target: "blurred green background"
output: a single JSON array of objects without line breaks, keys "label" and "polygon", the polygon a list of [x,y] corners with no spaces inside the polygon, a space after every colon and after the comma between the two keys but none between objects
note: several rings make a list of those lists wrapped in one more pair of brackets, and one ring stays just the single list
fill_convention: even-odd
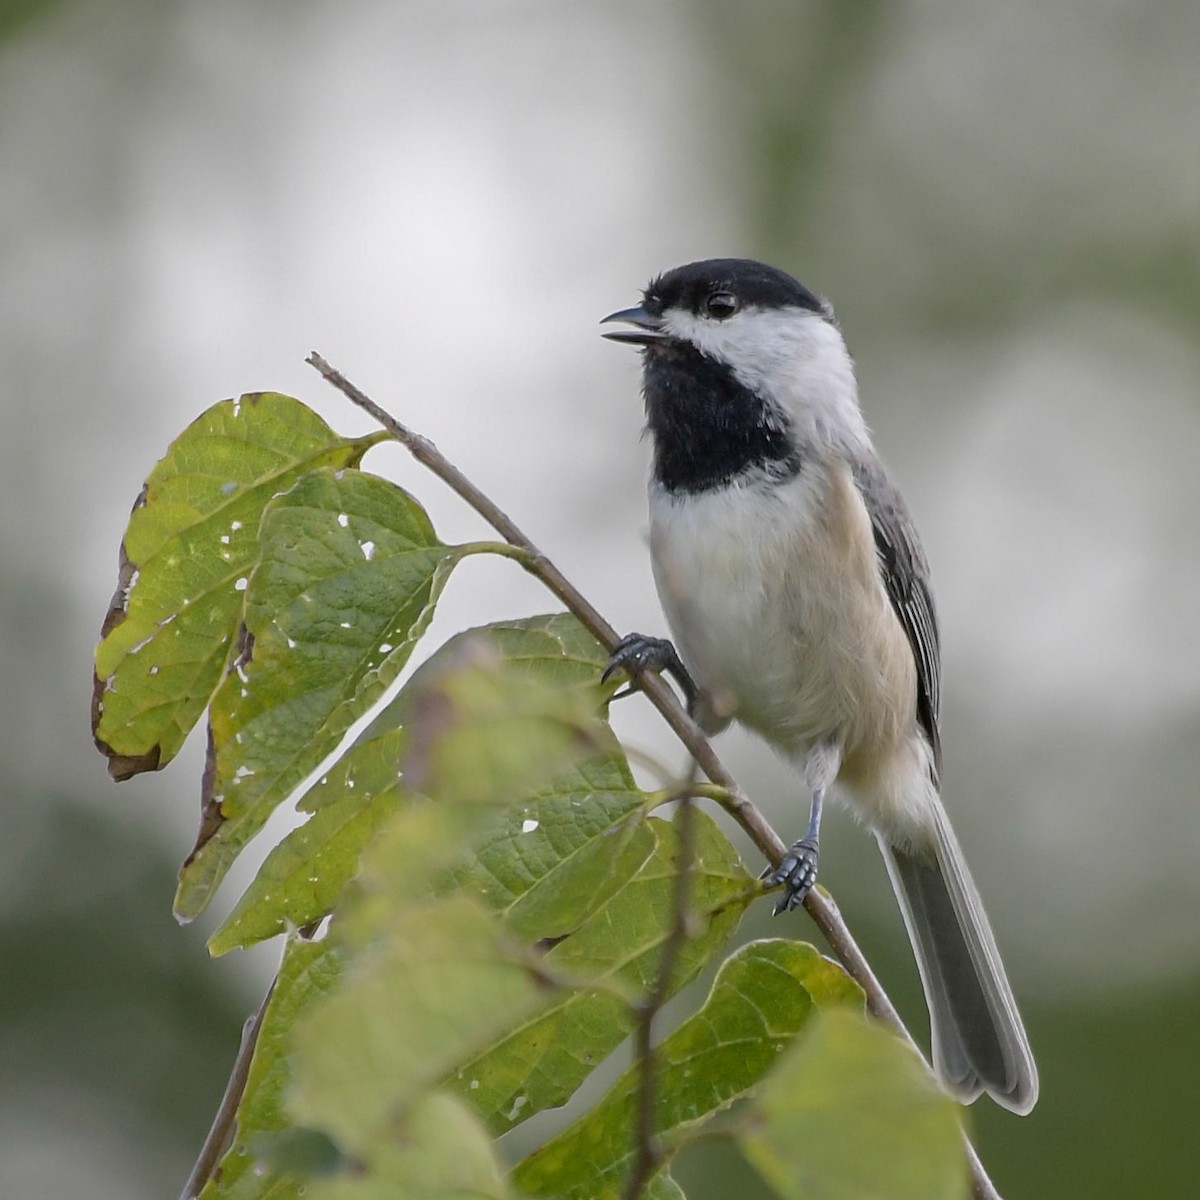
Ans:
[{"label": "blurred green background", "polygon": [[[834,301],[858,366],[867,416],[922,525],[940,595],[946,651],[947,796],[1007,957],[1042,1067],[1042,1103],[1023,1121],[980,1103],[970,1114],[992,1175],[1009,1197],[1195,1196],[1196,1061],[1200,1061],[1200,648],[1194,616],[1200,583],[1200,95],[1200,7],[1190,0],[890,4],[865,0],[679,4],[501,2],[31,0],[0,5],[0,353],[4,362],[0,763],[7,828],[0,856],[0,1197],[137,1200],[178,1194],[217,1103],[243,1020],[266,985],[275,949],[212,963],[203,948],[212,919],[181,931],[169,916],[175,868],[194,834],[200,756],[193,744],[169,772],[114,788],[86,734],[91,651],[115,578],[117,544],[139,485],[172,436],[215,399],[269,387],[303,396],[347,433],[365,428],[301,362],[314,347],[439,444],[523,523],[619,628],[661,629],[647,564],[636,359],[597,338],[598,317],[632,302],[650,274],[694,258],[740,253],[776,262]],[[844,820],[830,829],[822,874],[920,1036],[924,1010],[899,920],[870,840]],[[553,607],[508,564],[471,562],[451,584],[429,643],[466,624]],[[728,734],[720,751],[789,838],[805,812],[796,780],[747,736]],[[417,489],[446,538],[477,536],[478,525],[395,451],[377,450],[369,464]],[[725,1150],[692,1150],[676,1172],[692,1198],[756,1194]],[[632,742],[668,758],[678,753],[643,705],[629,702],[617,722]],[[748,920],[745,937],[782,932],[762,911]],[[227,910],[251,862],[219,898]]]}]

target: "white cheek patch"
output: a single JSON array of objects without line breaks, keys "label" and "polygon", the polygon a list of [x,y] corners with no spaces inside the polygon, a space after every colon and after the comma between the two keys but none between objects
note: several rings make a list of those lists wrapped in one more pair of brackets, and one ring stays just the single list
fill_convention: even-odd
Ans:
[{"label": "white cheek patch", "polygon": [[772,399],[794,424],[798,435],[855,445],[868,443],[868,435],[859,408],[851,359],[838,328],[819,315],[799,308],[765,309],[751,306],[724,320],[707,319],[675,308],[663,314],[665,331],[694,345],[702,354],[728,366],[739,383],[758,394]]},{"label": "white cheek patch", "polygon": [[669,332],[692,343],[701,353],[728,365],[742,384],[758,392],[785,375],[794,374],[812,356],[820,340],[820,332],[812,326],[823,326],[840,339],[835,330],[820,318],[797,310],[767,310],[749,307],[724,320],[709,319],[677,310],[665,313],[665,323]]}]

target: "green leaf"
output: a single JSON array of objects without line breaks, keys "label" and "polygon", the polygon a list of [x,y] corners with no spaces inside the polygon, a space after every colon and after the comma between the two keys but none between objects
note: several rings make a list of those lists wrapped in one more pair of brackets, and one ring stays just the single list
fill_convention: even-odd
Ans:
[{"label": "green leaf", "polygon": [[215,1176],[202,1191],[200,1200],[292,1200],[302,1194],[300,1179],[272,1168],[261,1155],[269,1139],[290,1127],[290,1120],[283,1107],[283,1096],[290,1073],[285,1051],[298,1016],[317,998],[325,994],[339,975],[340,965],[336,950],[327,942],[289,941],[264,1017],[238,1114],[236,1135]]},{"label": "green leaf", "polygon": [[135,505],[121,549],[119,581],[96,650],[92,730],[116,780],[163,767],[175,756],[218,684],[236,634],[244,599],[239,587],[258,559],[257,531],[265,504],[311,470],[322,467],[356,467],[367,449],[388,436],[381,433],[358,439],[342,439],[301,402],[277,393],[257,393],[218,403],[203,414],[177,439],[151,473]]},{"label": "green leaf", "polygon": [[353,1172],[312,1181],[306,1193],[308,1200],[481,1200],[507,1200],[511,1192],[491,1144],[479,1121],[464,1105],[447,1096],[431,1095],[414,1104],[387,1141],[371,1148],[364,1161],[356,1164]]},{"label": "green leaf", "polygon": [[175,907],[180,920],[191,919],[201,912],[239,852],[292,790],[336,747],[353,722],[366,713],[400,671],[428,622],[449,571],[463,551],[440,544],[423,510],[409,495],[383,479],[361,473],[324,470],[310,474],[266,507],[260,529],[261,556],[247,590],[245,648],[213,699],[210,715],[210,749],[203,796],[205,814],[196,847],[182,869]]},{"label": "green leaf", "polygon": [[345,1151],[359,1157],[386,1138],[386,1127],[474,1050],[490,1042],[538,1006],[544,995],[530,970],[514,959],[513,948],[483,909],[464,896],[425,905],[414,905],[394,916],[387,942],[361,954],[341,987],[311,1011],[297,1027],[291,1109],[301,1122],[328,1131]]},{"label": "green leaf", "polygon": [[[476,838],[476,849],[460,863],[443,863],[459,886],[471,886],[519,937],[530,942],[566,935],[624,884],[646,858],[652,842],[639,818],[648,800],[628,776],[626,761],[616,753],[601,755],[559,776],[525,803],[503,813]],[[211,954],[218,955],[268,939],[292,927],[301,928],[329,914],[359,867],[362,853],[410,796],[405,792],[396,765],[403,756],[404,730],[396,729],[355,747],[304,797],[299,807],[314,814],[306,824],[290,832],[270,853],[249,888],[208,944]]]},{"label": "green leaf", "polygon": [[313,814],[304,825],[292,831],[268,854],[257,875],[228,918],[209,940],[210,953],[218,955],[271,938],[291,927],[301,928],[329,914],[349,882],[358,872],[361,853],[409,797],[403,787],[397,767],[404,755],[405,731],[396,728],[358,745],[331,768],[324,778],[306,793],[298,807]]},{"label": "green leaf", "polygon": [[388,1128],[454,1069],[555,994],[532,956],[470,895],[435,898],[434,888],[480,823],[503,805],[595,749],[602,726],[594,716],[594,696],[584,690],[552,686],[505,663],[487,638],[466,639],[436,668],[424,672],[406,708],[408,750],[402,766],[407,782],[429,800],[401,810],[365,855],[359,879],[336,914],[332,931],[350,962],[343,985],[307,1016],[298,1031],[292,1109],[302,1122],[330,1132],[342,1149],[361,1159],[386,1142]]},{"label": "green leaf", "polygon": [[825,1012],[806,1038],[782,1059],[761,1090],[751,1116],[742,1124],[740,1139],[744,1153],[781,1196],[801,1200],[960,1200],[967,1195],[967,1167],[959,1121],[959,1106],[938,1089],[914,1051],[893,1035],[847,1013]]},{"label": "green leaf", "polygon": [[680,1186],[665,1171],[661,1171],[652,1178],[644,1190],[643,1195],[646,1200],[685,1200],[684,1194]]},{"label": "green leaf", "polygon": [[[584,687],[553,683],[499,655],[491,628],[454,640],[419,670],[402,694],[403,706],[397,715],[407,723],[407,753],[402,766],[406,786],[433,803],[396,818],[364,859],[358,892],[374,897],[377,912],[417,900],[422,902],[455,884],[455,871],[486,828],[526,796],[539,794],[547,777],[569,775],[578,759],[616,746],[606,725],[596,714],[594,678]],[[360,904],[341,914],[342,934],[360,941],[375,935],[372,923]]]},{"label": "green leaf", "polygon": [[[652,849],[641,868],[573,933],[547,952],[543,960],[546,970],[579,986],[563,992],[464,1063],[447,1086],[477,1110],[496,1135],[538,1112],[565,1102],[601,1060],[619,1045],[635,1024],[630,1002],[648,991],[657,977],[662,948],[671,925],[679,843],[674,826],[653,818],[640,826]],[[691,907],[696,919],[695,935],[684,942],[670,990],[672,994],[694,977],[713,958],[737,926],[743,912],[758,892],[725,834],[705,813],[693,812],[695,852],[691,884]]]},{"label": "green leaf", "polygon": [[[484,779],[508,802],[473,841],[474,850],[454,873],[460,883],[474,882],[480,895],[517,935],[532,941],[566,934],[629,878],[650,851],[637,832],[648,798],[635,784],[623,751],[605,721],[593,716],[602,696],[597,684],[607,658],[593,637],[570,614],[554,614],[492,625],[456,636],[419,670],[388,710],[391,721],[404,721],[415,694],[471,647],[486,644],[504,665],[503,683],[489,714],[477,709],[474,720],[488,723],[492,759],[479,763],[469,740],[447,744],[438,793],[464,804],[471,779]],[[551,739],[560,740],[564,729],[585,733],[595,752],[545,781],[548,750],[531,747],[529,717],[540,705]],[[514,718],[521,736],[505,737],[503,722]],[[512,752],[512,764],[495,761],[496,746]],[[529,764],[535,763],[539,786],[531,785]],[[456,781],[446,773],[449,767],[462,774]],[[519,706],[524,715],[510,717]]]},{"label": "green leaf", "polygon": [[[472,657],[475,648],[484,640],[492,652],[493,660],[504,662],[512,675],[567,689],[588,688],[599,698],[598,679],[608,661],[607,654],[573,614],[560,612],[498,622],[463,631],[453,636],[417,669],[405,689],[384,708],[368,729],[366,737],[408,723],[412,696],[431,684],[450,667]],[[487,549],[486,544],[481,544],[467,549]]]},{"label": "green leaf", "polygon": [[451,639],[445,648],[453,654],[453,648],[483,631],[498,654],[517,673],[560,687],[595,686],[609,656],[573,614],[561,612],[495,623],[476,631],[468,631]]},{"label": "green leaf", "polygon": [[[757,941],[740,948],[723,963],[704,1006],[656,1048],[657,1098],[655,1127],[662,1148],[668,1157],[709,1118],[750,1092],[812,1017],[816,1004],[861,1006],[861,994],[838,967],[806,944],[781,941]],[[517,1166],[513,1181],[526,1195],[600,1198],[620,1196],[634,1156],[634,1138],[641,1070],[638,1064],[625,1073],[594,1110]]]},{"label": "green leaf", "polygon": [[642,866],[654,845],[642,818],[650,798],[635,785],[622,751],[614,738],[611,750],[559,775],[536,794],[507,810],[477,838],[474,851],[456,874],[461,882],[473,881],[488,906],[520,937],[531,941],[561,938],[575,931],[586,918],[606,903]]},{"label": "green leaf", "polygon": [[[407,740],[403,727],[423,690],[481,640],[494,650],[512,679],[554,688],[549,703],[557,710],[563,690],[587,689],[580,715],[595,702],[594,688],[605,659],[595,640],[567,613],[493,625],[460,634],[438,650],[343,758],[300,800],[299,809],[315,814],[307,824],[291,832],[268,856],[255,880],[209,944],[215,955],[274,936],[290,926],[301,927],[328,914],[348,881],[357,874],[361,852],[408,795],[397,770]],[[592,729],[604,751],[531,792],[527,803],[502,811],[477,841],[475,856],[455,872],[461,883],[474,879],[489,906],[506,917],[510,928],[532,941],[569,932],[637,869],[649,850],[637,842],[638,822],[625,819],[642,811],[647,797],[635,786],[621,747],[598,721]],[[521,799],[508,781],[505,799]]]}]

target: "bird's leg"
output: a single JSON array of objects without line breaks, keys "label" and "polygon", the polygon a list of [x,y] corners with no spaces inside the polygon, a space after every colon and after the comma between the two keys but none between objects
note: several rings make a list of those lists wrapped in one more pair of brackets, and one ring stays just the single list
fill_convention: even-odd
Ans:
[{"label": "bird's leg", "polygon": [[778,867],[765,877],[769,886],[783,885],[784,889],[774,907],[774,915],[799,906],[816,882],[819,856],[819,835],[825,795],[840,770],[842,751],[839,743],[819,743],[811,749],[805,761],[805,779],[811,791],[810,819],[804,836],[792,845]]},{"label": "bird's leg", "polygon": [[[697,686],[671,642],[667,639],[649,637],[638,633],[631,633],[618,643],[602,676],[602,682],[606,682],[619,671],[625,671],[634,682],[644,671],[653,670],[670,674],[682,691],[689,714],[694,713],[699,694]],[[630,693],[620,692],[619,697]]]}]

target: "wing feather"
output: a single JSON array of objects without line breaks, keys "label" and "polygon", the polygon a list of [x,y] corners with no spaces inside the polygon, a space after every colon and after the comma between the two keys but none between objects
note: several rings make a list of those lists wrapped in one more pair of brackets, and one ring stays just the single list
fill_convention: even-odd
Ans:
[{"label": "wing feather", "polygon": [[917,718],[931,745],[936,769],[940,774],[941,756],[939,725],[940,697],[940,639],[927,562],[914,524],[902,496],[878,460],[854,464],[853,473],[871,520],[881,578],[887,595],[910,643],[917,669]]}]

